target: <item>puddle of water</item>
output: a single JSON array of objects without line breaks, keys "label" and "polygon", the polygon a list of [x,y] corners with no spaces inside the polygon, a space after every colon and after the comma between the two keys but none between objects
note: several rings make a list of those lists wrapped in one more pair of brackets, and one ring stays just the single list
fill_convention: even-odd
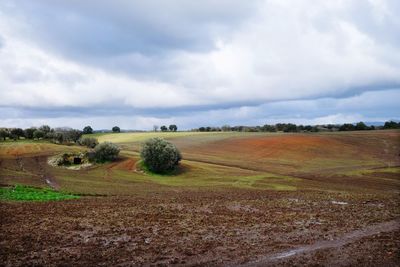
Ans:
[{"label": "puddle of water", "polygon": [[332,204],[343,205],[347,205],[348,203],[347,202],[335,201],[331,201]]},{"label": "puddle of water", "polygon": [[272,259],[280,259],[292,256],[298,253],[303,251],[303,249],[294,249],[296,250],[292,250],[287,252],[281,253],[277,255],[276,256],[271,258]]}]

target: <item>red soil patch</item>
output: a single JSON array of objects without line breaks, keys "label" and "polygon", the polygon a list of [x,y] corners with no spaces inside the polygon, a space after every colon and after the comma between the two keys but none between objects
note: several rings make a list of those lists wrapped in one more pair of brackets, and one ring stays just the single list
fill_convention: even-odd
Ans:
[{"label": "red soil patch", "polygon": [[351,146],[329,136],[311,136],[298,134],[288,135],[266,136],[261,136],[229,139],[211,143],[203,146],[197,146],[188,150],[191,152],[205,152],[208,154],[217,154],[224,153],[227,157],[236,156],[245,157],[244,160],[248,157],[257,159],[264,158],[286,159],[291,160],[303,160],[319,156],[334,156],[343,157],[343,153],[353,153]]},{"label": "red soil patch", "polygon": [[336,149],[342,149],[344,148],[342,143],[334,139],[318,136],[290,135],[285,136],[280,136],[256,138],[244,139],[240,139],[230,144],[225,144],[228,146],[234,146],[249,152],[257,156],[268,157],[272,157],[293,154],[297,154],[300,158],[315,156],[315,154],[322,154],[329,150],[330,153],[334,153]]},{"label": "red soil patch", "polygon": [[135,165],[137,161],[137,160],[131,158],[127,158],[127,159],[122,160],[114,163],[109,166],[108,169],[113,169],[120,170],[131,171],[135,170]]},{"label": "red soil patch", "polygon": [[328,171],[333,172],[345,168],[349,170],[366,167],[375,167],[398,166],[400,162],[399,152],[400,144],[400,132],[386,132],[375,131],[370,133],[358,133],[351,134],[347,133],[327,134],[281,134],[235,137],[206,143],[183,147],[184,157],[191,160],[205,161],[251,169],[262,170],[286,174],[291,173],[306,173],[318,171]]}]

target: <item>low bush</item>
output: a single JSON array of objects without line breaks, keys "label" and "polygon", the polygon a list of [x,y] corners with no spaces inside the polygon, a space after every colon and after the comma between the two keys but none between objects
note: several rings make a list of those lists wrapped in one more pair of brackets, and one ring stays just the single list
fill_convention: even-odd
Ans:
[{"label": "low bush", "polygon": [[174,169],[178,166],[180,160],[182,159],[181,154],[177,148],[172,144],[161,138],[151,138],[144,143],[140,154],[144,164],[150,171],[157,173],[164,173],[170,171]]},{"label": "low bush", "polygon": [[115,160],[117,158],[120,151],[120,148],[116,145],[110,142],[105,142],[100,144],[95,147],[95,157],[96,161],[100,162],[111,161]]}]

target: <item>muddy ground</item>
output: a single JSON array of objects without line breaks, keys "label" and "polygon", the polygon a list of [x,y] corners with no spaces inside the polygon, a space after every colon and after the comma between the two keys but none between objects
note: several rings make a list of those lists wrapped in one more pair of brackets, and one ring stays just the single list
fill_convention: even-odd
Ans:
[{"label": "muddy ground", "polygon": [[141,194],[137,196],[121,197],[86,197],[76,200],[57,202],[35,203],[1,202],[0,263],[5,266],[57,266],[94,266],[170,265],[201,266],[291,266],[296,265],[319,266],[400,266],[400,223],[399,198],[392,195],[341,194],[312,191],[287,192],[227,189],[222,191],[183,191]]}]

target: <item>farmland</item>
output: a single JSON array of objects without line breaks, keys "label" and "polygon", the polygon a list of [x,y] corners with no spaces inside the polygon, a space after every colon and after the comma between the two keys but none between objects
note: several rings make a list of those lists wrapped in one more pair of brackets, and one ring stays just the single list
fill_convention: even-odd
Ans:
[{"label": "farmland", "polygon": [[[400,206],[400,132],[396,130],[326,133],[281,133],[193,132],[92,134],[99,142],[112,141],[122,148],[118,161],[76,170],[54,167],[47,164],[48,157],[62,152],[86,150],[82,147],[58,145],[40,141],[8,141],[0,143],[0,185],[5,186],[23,185],[55,190],[61,193],[81,197],[67,200],[36,202],[1,200],[0,265],[116,265],[120,266],[139,265],[205,265],[284,266],[321,264],[325,265],[396,266],[400,265]],[[170,175],[149,174],[139,169],[139,152],[143,140],[159,135],[175,144],[182,151],[183,159],[178,170]]]}]

